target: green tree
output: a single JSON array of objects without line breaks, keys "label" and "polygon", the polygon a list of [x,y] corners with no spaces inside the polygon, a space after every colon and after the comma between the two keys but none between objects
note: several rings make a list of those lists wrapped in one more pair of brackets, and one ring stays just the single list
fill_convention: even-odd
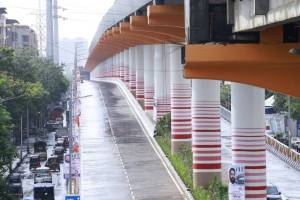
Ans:
[{"label": "green tree", "polygon": [[9,170],[9,166],[16,155],[16,153],[15,149],[11,143],[10,141],[11,135],[11,131],[13,127],[9,113],[8,113],[1,103],[0,106],[0,150],[1,148],[0,155],[0,176],[2,176]]},{"label": "green tree", "polygon": [[231,86],[228,84],[223,83],[225,82],[221,82],[221,94],[220,92],[221,105],[229,110],[231,110]]}]

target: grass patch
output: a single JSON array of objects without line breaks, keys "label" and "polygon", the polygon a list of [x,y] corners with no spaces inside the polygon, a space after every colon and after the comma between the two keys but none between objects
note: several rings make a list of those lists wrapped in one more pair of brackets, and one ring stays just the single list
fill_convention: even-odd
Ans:
[{"label": "grass patch", "polygon": [[179,153],[174,155],[171,154],[171,118],[170,114],[167,114],[157,122],[156,129],[157,132],[155,138],[158,143],[184,183],[190,190],[195,200],[228,200],[228,190],[227,186],[222,185],[222,183],[215,177],[210,184],[209,188],[207,190],[201,187],[193,188],[193,182],[192,159],[192,153],[191,149],[185,146],[182,146]]}]

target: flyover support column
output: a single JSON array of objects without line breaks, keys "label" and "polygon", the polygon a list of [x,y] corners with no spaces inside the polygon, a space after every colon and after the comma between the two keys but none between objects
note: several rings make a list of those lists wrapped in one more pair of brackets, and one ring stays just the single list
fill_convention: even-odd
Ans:
[{"label": "flyover support column", "polygon": [[119,58],[119,62],[120,76],[119,76],[122,81],[124,82],[124,51],[123,51],[121,52],[120,53]]},{"label": "flyover support column", "polygon": [[144,45],[144,83],[145,95],[144,108],[146,113],[149,117],[153,118],[153,114],[154,96],[154,45]]},{"label": "flyover support column", "polygon": [[115,53],[115,58],[114,73],[114,77],[119,77],[119,71],[120,67],[118,66],[120,66],[119,59],[119,53],[117,53],[116,55]]},{"label": "flyover support column", "polygon": [[155,99],[154,107],[153,112],[154,110],[154,119],[152,120],[156,121],[162,117],[166,114],[170,112],[170,83],[169,64],[168,66],[169,60],[169,55],[166,54],[169,53],[165,50],[168,49],[168,46],[163,44],[157,44],[159,45],[155,45],[155,58],[154,60],[155,70],[154,74],[155,90],[154,100]]},{"label": "flyover support column", "polygon": [[124,50],[124,79],[125,85],[126,85],[128,89],[130,89],[130,85],[129,82],[130,84],[129,69],[129,49],[125,49],[127,50]]},{"label": "flyover support column", "polygon": [[193,179],[194,187],[199,186],[206,188],[208,188],[210,182],[216,177],[220,180],[221,178],[221,143],[220,110],[220,82],[213,80],[193,80],[192,83],[192,135],[193,169]]},{"label": "flyover support column", "polygon": [[232,162],[235,164],[244,164],[246,177],[245,176],[246,196],[247,200],[266,200],[266,157],[265,134],[265,109],[264,105],[265,97],[265,90],[257,87],[237,83],[233,83],[231,87],[232,93],[231,119],[232,121]]},{"label": "flyover support column", "polygon": [[181,62],[181,46],[177,45],[171,45],[169,50],[170,54],[171,78],[171,135],[171,149],[173,154],[178,153],[182,145],[187,146],[189,149],[191,145],[191,84],[191,80],[185,79],[183,76],[183,65]]},{"label": "flyover support column", "polygon": [[136,97],[138,101],[142,106],[143,108],[144,102],[144,52],[144,45],[139,45],[135,47],[136,68]]},{"label": "flyover support column", "polygon": [[129,50],[129,69],[130,85],[130,90],[133,94],[135,97],[136,93],[136,68],[135,51],[135,47],[130,47]]}]

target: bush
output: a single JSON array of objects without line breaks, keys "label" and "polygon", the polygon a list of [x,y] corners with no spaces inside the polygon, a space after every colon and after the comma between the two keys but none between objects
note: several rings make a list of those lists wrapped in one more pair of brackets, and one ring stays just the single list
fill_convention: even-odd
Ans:
[{"label": "bush", "polygon": [[158,143],[168,158],[187,188],[190,188],[192,194],[195,200],[228,200],[228,190],[226,186],[222,185],[222,183],[215,177],[212,181],[208,189],[206,190],[201,187],[193,188],[193,178],[192,163],[193,165],[192,156],[192,152],[190,148],[186,146],[181,146],[179,154],[172,155],[171,150],[171,115],[167,114],[158,121],[156,127],[157,134],[155,138]]}]

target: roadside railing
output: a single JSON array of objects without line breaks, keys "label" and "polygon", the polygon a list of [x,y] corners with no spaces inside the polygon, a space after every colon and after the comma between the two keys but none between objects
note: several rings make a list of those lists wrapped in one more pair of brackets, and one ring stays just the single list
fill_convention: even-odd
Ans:
[{"label": "roadside railing", "polygon": [[[300,171],[300,153],[290,148],[286,145],[282,143],[274,138],[266,134],[266,148],[276,156],[294,168]],[[222,117],[229,122],[231,122],[231,111],[221,106],[221,117]]]},{"label": "roadside railing", "polygon": [[300,153],[290,148],[286,145],[282,143],[274,138],[266,134],[266,148],[278,157],[293,167],[298,170],[300,170]]}]

